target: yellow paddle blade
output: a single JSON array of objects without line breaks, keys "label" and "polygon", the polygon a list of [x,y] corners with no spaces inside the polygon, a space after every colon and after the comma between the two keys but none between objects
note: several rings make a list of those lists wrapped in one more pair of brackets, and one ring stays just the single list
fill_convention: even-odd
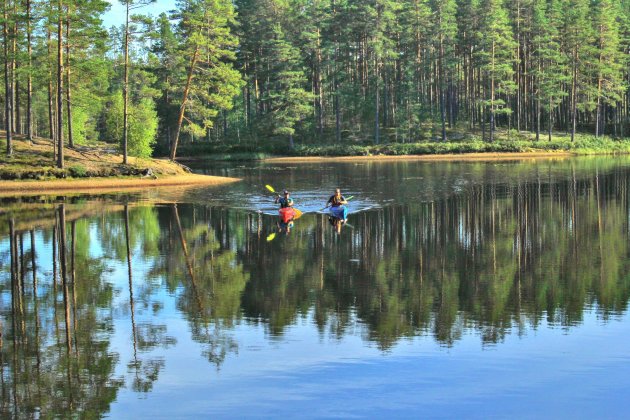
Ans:
[{"label": "yellow paddle blade", "polygon": [[266,189],[273,193],[277,193],[276,192],[273,187],[269,185],[265,185]]},{"label": "yellow paddle blade", "polygon": [[295,220],[299,218],[303,215],[303,212],[298,209],[294,208],[294,220]]},{"label": "yellow paddle blade", "polygon": [[266,242],[270,242],[274,240],[272,239],[275,239],[276,235],[276,233],[271,233],[271,234],[267,236],[266,240],[268,241]]}]

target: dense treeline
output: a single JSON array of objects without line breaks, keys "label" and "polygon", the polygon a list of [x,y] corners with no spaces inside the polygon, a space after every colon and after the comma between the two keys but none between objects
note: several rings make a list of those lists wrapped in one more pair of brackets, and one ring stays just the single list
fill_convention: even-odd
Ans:
[{"label": "dense treeline", "polygon": [[483,140],[494,141],[497,127],[535,133],[537,140],[562,129],[573,138],[577,130],[624,138],[629,133],[629,85],[630,0],[585,0],[376,0],[368,2],[353,0],[179,0],[172,13],[154,18],[146,14],[153,0],[120,0],[127,10],[122,26],[105,31],[101,19],[109,4],[102,0],[5,0],[2,12],[3,113],[0,120],[6,129],[7,154],[11,153],[12,133],[45,136],[55,139],[58,166],[63,166],[63,147],[99,139],[119,144],[124,155],[147,156],[156,145],[173,159],[181,142],[225,143],[270,141],[293,146],[296,137],[302,142],[414,142],[427,139],[446,141],[456,130],[480,130]]},{"label": "dense treeline", "polygon": [[[609,134],[623,137],[627,131],[629,2],[574,0],[467,0],[427,1],[419,0],[366,2],[351,0],[312,1],[259,1],[243,0],[236,3],[240,18],[241,45],[239,63],[246,82],[241,113],[230,113],[235,125],[241,120],[255,129],[248,132],[280,134],[297,128],[306,137],[334,138],[338,141],[355,138],[379,141],[410,141],[437,136],[447,140],[447,128],[462,123],[481,128],[485,139],[493,141],[496,125],[539,133],[559,128],[571,133],[579,129],[593,130],[596,135]],[[300,72],[303,77],[298,84],[305,92],[299,95],[309,115],[297,111],[291,120],[284,115],[292,108],[276,99],[287,97],[287,79],[281,71]],[[286,44],[282,54],[277,53],[279,44]],[[289,128],[286,120],[296,123]]]}]

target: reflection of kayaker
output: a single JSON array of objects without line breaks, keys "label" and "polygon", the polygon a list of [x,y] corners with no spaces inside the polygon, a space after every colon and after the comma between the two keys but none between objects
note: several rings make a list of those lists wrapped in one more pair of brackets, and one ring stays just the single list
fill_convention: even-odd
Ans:
[{"label": "reflection of kayaker", "polygon": [[288,235],[291,231],[291,230],[294,226],[294,221],[292,220],[285,222],[281,220],[277,222],[277,224],[279,232],[283,232],[287,234]]},{"label": "reflection of kayaker", "polygon": [[341,219],[336,217],[329,217],[329,222],[338,235],[339,234],[341,233],[342,226],[346,223]]},{"label": "reflection of kayaker", "polygon": [[338,188],[335,190],[335,194],[330,197],[325,207],[331,207],[329,212],[333,218],[339,219],[345,223],[347,219],[348,211],[345,205],[347,201],[341,193],[340,189]]}]

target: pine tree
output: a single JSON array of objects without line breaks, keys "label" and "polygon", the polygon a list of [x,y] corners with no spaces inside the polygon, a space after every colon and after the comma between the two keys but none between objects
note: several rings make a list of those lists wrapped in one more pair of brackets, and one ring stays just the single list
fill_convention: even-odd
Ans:
[{"label": "pine tree", "polygon": [[627,63],[621,45],[619,19],[621,14],[617,2],[610,0],[599,0],[595,2],[594,25],[597,40],[596,42],[598,58],[597,65],[597,97],[595,135],[599,136],[604,134],[605,112],[605,105],[613,107],[621,100],[623,93],[627,87],[624,82],[623,72]]},{"label": "pine tree", "polygon": [[9,18],[10,6],[10,2],[5,0],[3,7],[3,20],[2,24],[3,30],[3,49],[4,71],[5,99],[4,97],[5,107],[5,120],[6,142],[6,152],[7,156],[12,156],[13,152],[12,136],[13,132],[13,128],[12,124],[13,118],[13,112],[12,108],[13,102],[13,87],[11,81],[11,65],[10,67],[11,57],[10,47],[11,41],[11,33],[10,29],[12,26]]},{"label": "pine tree", "polygon": [[567,77],[567,66],[566,59],[560,49],[558,28],[560,21],[560,0],[535,0],[533,14],[533,33],[537,34],[533,38],[533,53],[536,64],[533,73],[535,80],[536,115],[536,139],[539,140],[541,125],[541,117],[542,107],[546,109],[548,121],[548,131],[549,141],[552,141],[553,119],[555,110],[567,94],[562,88],[565,83],[569,81]]},{"label": "pine tree", "polygon": [[312,104],[313,94],[304,88],[307,82],[303,70],[300,66],[300,59],[298,50],[287,41],[279,24],[275,24],[272,30],[272,35],[267,46],[269,53],[268,72],[265,84],[265,94],[261,100],[268,112],[271,131],[274,135],[288,135],[290,147],[294,148],[294,141],[295,127],[298,122],[312,111]]},{"label": "pine tree", "polygon": [[567,58],[571,65],[570,112],[569,126],[571,135],[571,141],[574,141],[577,127],[578,115],[578,110],[588,111],[592,104],[591,97],[589,93],[592,66],[595,62],[593,55],[595,51],[592,45],[594,38],[591,23],[589,19],[590,10],[588,0],[568,0],[565,6],[565,26],[563,35],[566,45]]},{"label": "pine tree", "polygon": [[204,134],[212,125],[213,120],[221,110],[230,110],[233,105],[232,99],[239,92],[242,82],[240,75],[233,67],[232,63],[235,59],[235,50],[238,43],[236,36],[231,33],[230,26],[235,23],[235,12],[230,0],[181,0],[178,4],[180,22],[179,27],[182,40],[182,52],[189,60],[186,72],[186,78],[183,83],[181,104],[170,154],[171,161],[175,159],[181,130],[185,117],[189,114],[187,130],[194,134]]},{"label": "pine tree", "polygon": [[325,115],[324,90],[326,57],[325,33],[329,32],[331,20],[327,18],[327,9],[330,1],[322,0],[295,0],[290,8],[290,15],[291,27],[299,29],[293,35],[296,40],[295,44],[299,48],[305,64],[308,68],[308,73],[307,77],[314,100],[313,101],[315,135],[321,138],[325,127]]},{"label": "pine tree", "polygon": [[[433,0],[432,5],[435,20],[434,29],[434,48],[437,54],[438,60],[439,95],[441,123],[441,133],[442,141],[446,141],[447,102],[452,103],[451,92],[453,88],[457,59],[455,55],[455,49],[456,39],[458,31],[456,19],[457,6],[454,0]],[[449,114],[452,121],[452,110]]]},{"label": "pine tree", "polygon": [[172,130],[175,126],[177,121],[179,111],[174,102],[175,99],[172,94],[177,76],[178,69],[185,67],[185,60],[178,52],[178,47],[179,41],[166,14],[162,13],[156,20],[156,30],[151,35],[153,39],[153,45],[151,53],[155,55],[155,63],[153,70],[156,77],[156,87],[160,93],[156,106],[159,119],[159,137],[165,139],[165,146],[170,150],[172,138]]},{"label": "pine tree", "polygon": [[[73,97],[75,86],[87,82],[82,77],[86,75],[80,71],[76,72],[78,77],[83,80],[74,81],[73,76],[75,67],[90,69],[90,67],[85,65],[91,57],[97,56],[96,52],[103,52],[106,34],[102,27],[101,16],[110,4],[104,0],[66,0],[66,6],[64,19],[65,23],[65,85],[68,133],[68,147],[75,147],[75,128],[82,132],[86,127],[74,127],[73,106],[81,101]],[[79,118],[84,122],[85,118]]]},{"label": "pine tree", "polygon": [[33,35],[32,0],[25,0],[25,7],[26,32],[27,36],[27,134],[27,138],[30,143],[33,139],[33,124],[32,120],[33,116],[32,103],[32,75],[33,71],[32,58],[32,39]]},{"label": "pine tree", "polygon": [[485,107],[489,109],[490,124],[489,138],[490,142],[494,141],[494,134],[497,114],[510,114],[511,110],[501,95],[508,95],[516,89],[512,78],[513,74],[514,51],[516,47],[509,22],[507,13],[502,0],[484,0],[480,6],[484,14],[480,23],[480,50],[477,54],[480,60],[480,66],[485,78],[485,88],[486,92],[483,103]]},{"label": "pine tree", "polygon": [[400,17],[400,24],[402,28],[400,36],[401,52],[401,83],[403,91],[401,98],[405,113],[399,113],[401,120],[401,126],[406,134],[403,139],[417,140],[421,135],[419,128],[427,113],[427,95],[425,83],[427,61],[430,54],[427,47],[431,44],[433,33],[431,25],[424,24],[433,19],[432,10],[427,0],[411,0],[403,3],[403,7]]},{"label": "pine tree", "polygon": [[63,0],[58,0],[56,14],[57,12],[57,61],[56,65],[57,75],[57,101],[56,105],[57,123],[57,166],[59,169],[63,169],[65,164],[64,153],[63,118],[63,77],[64,71],[63,67],[64,63],[63,58],[63,42],[64,38],[63,33],[63,19],[64,15]]},{"label": "pine tree", "polygon": [[122,90],[123,100],[123,129],[122,140],[123,164],[127,164],[128,150],[128,122],[129,114],[128,110],[129,104],[129,52],[130,44],[133,43],[133,36],[137,33],[136,24],[144,17],[131,15],[133,11],[155,3],[156,0],[119,0],[125,7],[125,31],[123,44],[124,56],[123,86]]}]

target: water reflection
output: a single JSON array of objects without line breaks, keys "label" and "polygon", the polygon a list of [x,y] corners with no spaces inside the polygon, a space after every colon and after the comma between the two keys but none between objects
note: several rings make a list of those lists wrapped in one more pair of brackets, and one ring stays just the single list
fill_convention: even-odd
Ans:
[{"label": "water reflection", "polygon": [[[468,186],[465,191],[428,202],[401,201],[387,207],[351,215],[349,226],[332,226],[325,215],[307,214],[290,229],[279,227],[276,217],[198,204],[146,205],[87,201],[31,207],[16,202],[0,218],[1,361],[2,417],[62,416],[70,412],[97,417],[107,413],[122,388],[142,393],[151,392],[169,361],[166,350],[179,346],[174,324],[183,319],[198,349],[184,348],[219,369],[230,358],[239,358],[241,328],[264,327],[269,340],[282,341],[288,328],[312,318],[313,328],[338,338],[359,333],[364,341],[387,351],[406,337],[427,336],[444,346],[455,346],[466,331],[477,331],[484,346],[497,344],[514,331],[521,333],[547,325],[569,329],[582,323],[585,312],[596,310],[603,323],[626,312],[630,293],[628,171],[617,170],[601,173],[597,170],[584,177],[575,175],[552,180],[532,179],[507,184],[481,183]],[[116,336],[122,328],[129,331],[124,350]]]}]

